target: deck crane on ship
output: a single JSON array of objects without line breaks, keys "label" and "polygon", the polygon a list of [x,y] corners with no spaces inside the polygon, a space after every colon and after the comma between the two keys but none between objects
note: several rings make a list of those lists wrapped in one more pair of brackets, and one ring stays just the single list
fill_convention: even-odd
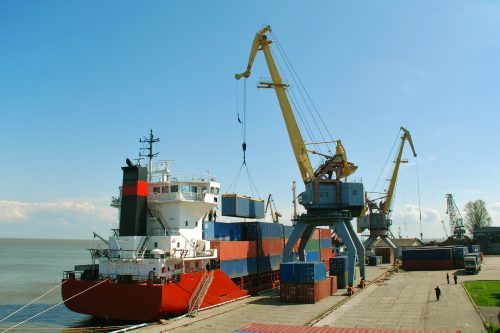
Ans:
[{"label": "deck crane on ship", "polygon": [[392,224],[391,215],[392,211],[391,208],[393,201],[400,164],[405,162],[402,158],[403,149],[406,141],[408,142],[415,158],[417,156],[414,147],[410,133],[406,128],[402,127],[399,129],[403,134],[401,137],[401,142],[394,162],[394,166],[391,177],[389,179],[389,185],[383,196],[378,198],[368,198],[368,192],[365,193],[365,203],[366,205],[358,219],[358,232],[369,229],[370,234],[364,243],[365,249],[370,248],[376,239],[380,237],[387,245],[395,251],[397,251],[397,247],[393,241],[389,238],[390,228]]},{"label": "deck crane on ship", "polygon": [[[235,79],[248,78],[258,51],[263,51],[271,77],[271,82],[260,82],[258,88],[274,88],[278,99],[291,144],[305,187],[305,191],[298,195],[298,202],[303,205],[307,212],[297,217],[294,221],[294,229],[288,240],[283,253],[283,262],[293,261],[292,250],[295,244],[300,240],[298,251],[300,261],[305,261],[305,247],[317,226],[328,226],[335,229],[343,240],[348,250],[349,260],[348,282],[352,285],[354,281],[354,273],[356,257],[359,259],[361,276],[365,276],[364,248],[351,225],[351,217],[358,217],[364,205],[363,183],[346,182],[347,177],[356,171],[357,166],[347,160],[345,150],[340,140],[336,141],[336,153],[332,156],[326,155],[307,149],[297,123],[290,103],[287,94],[288,85],[283,82],[272,55],[270,48],[272,41],[268,38],[272,31],[270,26],[266,26],[257,32],[254,38],[246,70],[242,73],[235,75]],[[325,158],[324,162],[314,171],[309,158],[309,153],[320,155]]]}]

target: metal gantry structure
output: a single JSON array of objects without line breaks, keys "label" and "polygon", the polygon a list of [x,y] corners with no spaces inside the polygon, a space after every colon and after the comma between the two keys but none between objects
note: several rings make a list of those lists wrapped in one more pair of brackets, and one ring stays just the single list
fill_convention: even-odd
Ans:
[{"label": "metal gantry structure", "polygon": [[[317,226],[328,226],[336,231],[343,240],[348,250],[349,269],[348,274],[348,282],[351,286],[354,282],[354,273],[357,256],[359,261],[361,276],[365,276],[365,251],[363,246],[351,224],[351,217],[358,217],[364,205],[363,184],[345,181],[358,167],[352,163],[347,161],[345,149],[339,140],[334,141],[337,143],[335,155],[330,156],[306,149],[306,144],[303,139],[294,115],[287,93],[288,85],[284,83],[277,68],[270,49],[271,41],[269,36],[272,32],[271,26],[267,26],[257,32],[254,38],[246,70],[242,73],[235,75],[235,79],[248,78],[258,51],[263,51],[271,77],[271,82],[260,82],[258,88],[274,88],[278,99],[291,144],[306,190],[298,196],[299,203],[303,205],[307,212],[298,216],[294,221],[294,229],[285,246],[283,254],[283,262],[295,261],[291,250],[300,239],[298,251],[299,261],[305,261],[305,247]],[[317,169],[313,170],[308,153],[320,155],[325,159]]]},{"label": "metal gantry structure", "polygon": [[406,128],[402,127],[399,129],[402,132],[401,141],[394,163],[394,167],[390,178],[389,185],[385,192],[381,197],[372,199],[368,198],[368,194],[365,192],[365,202],[366,206],[358,220],[358,233],[369,228],[370,236],[364,242],[365,249],[370,248],[379,236],[390,248],[397,252],[397,246],[390,238],[390,228],[392,224],[391,215],[392,211],[391,208],[393,201],[400,164],[406,162],[402,160],[402,155],[405,142],[408,142],[415,158],[417,156],[410,133]]},{"label": "metal gantry structure", "polygon": [[447,212],[445,212],[449,215],[450,221],[450,229],[452,233],[452,238],[464,238],[466,232],[463,223],[463,219],[457,206],[453,198],[453,194],[446,194],[447,204]]}]

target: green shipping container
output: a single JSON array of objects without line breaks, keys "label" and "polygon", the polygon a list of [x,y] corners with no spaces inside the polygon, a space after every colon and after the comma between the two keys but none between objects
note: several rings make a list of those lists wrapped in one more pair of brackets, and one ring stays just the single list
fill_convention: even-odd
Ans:
[{"label": "green shipping container", "polygon": [[320,240],[318,239],[319,240],[310,239],[306,245],[305,250],[308,251],[319,251],[320,249]]}]

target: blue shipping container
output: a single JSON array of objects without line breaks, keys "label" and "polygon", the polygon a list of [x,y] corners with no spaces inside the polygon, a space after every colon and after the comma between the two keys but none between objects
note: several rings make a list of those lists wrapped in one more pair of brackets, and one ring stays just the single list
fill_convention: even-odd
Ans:
[{"label": "blue shipping container", "polygon": [[280,281],[284,283],[313,283],[324,280],[326,277],[326,268],[325,263],[321,262],[312,262],[308,263],[304,262],[296,262],[292,263],[282,263],[280,266]]},{"label": "blue shipping container", "polygon": [[320,260],[320,252],[318,251],[305,251],[305,256],[306,262],[319,262]]},{"label": "blue shipping container", "polygon": [[203,222],[203,239],[208,240],[223,240],[240,241],[242,240],[241,225],[240,223],[232,223],[210,222]]},{"label": "blue shipping container", "polygon": [[228,276],[232,278],[244,276],[257,274],[257,258],[249,258],[245,259],[235,260],[220,261],[220,267]]},{"label": "blue shipping container", "polygon": [[257,258],[258,266],[259,273],[274,271],[278,270],[280,269],[280,265],[282,262],[282,255],[277,255],[275,256],[262,256]]},{"label": "blue shipping container", "polygon": [[402,251],[402,256],[404,262],[405,259],[416,260],[426,260],[433,259],[448,260],[452,260],[452,248],[418,248],[416,249],[407,249]]},{"label": "blue shipping container", "polygon": [[283,225],[278,223],[256,222],[245,222],[242,226],[242,234],[243,240],[253,241],[260,239],[275,239],[283,237]]},{"label": "blue shipping container", "polygon": [[264,218],[264,200],[255,199],[248,197],[241,196],[234,194],[229,195],[222,195],[222,215],[227,216],[247,218]]},{"label": "blue shipping container", "polygon": [[346,256],[337,256],[337,257],[329,259],[330,263],[330,275],[337,275],[342,274],[348,271],[348,257]]},{"label": "blue shipping container", "polygon": [[453,248],[453,259],[463,259],[464,255],[467,255],[465,254],[469,253],[468,248],[465,246],[457,246]]},{"label": "blue shipping container", "polygon": [[320,248],[331,248],[332,246],[332,244],[331,239],[320,239]]}]

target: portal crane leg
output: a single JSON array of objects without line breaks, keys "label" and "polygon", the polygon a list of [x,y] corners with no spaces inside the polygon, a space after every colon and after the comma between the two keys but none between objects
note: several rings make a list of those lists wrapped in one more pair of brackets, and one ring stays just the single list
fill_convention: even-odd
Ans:
[{"label": "portal crane leg", "polygon": [[356,249],[360,267],[360,276],[366,278],[365,271],[365,249],[362,242],[361,242],[353,228],[352,224],[349,221],[348,223],[344,223],[345,226],[350,235]]},{"label": "portal crane leg", "polygon": [[335,229],[346,245],[348,252],[349,269],[348,274],[348,283],[354,285],[356,261],[357,256],[360,264],[360,272],[361,276],[365,276],[365,253],[363,245],[355,233],[349,218],[347,218],[341,215],[317,216],[307,214],[303,214],[298,218],[293,231],[288,240],[283,252],[283,262],[291,262],[295,260],[292,252],[294,246],[300,238],[301,242],[299,249],[299,261],[305,261],[305,248],[314,231],[317,226],[328,226]]}]

